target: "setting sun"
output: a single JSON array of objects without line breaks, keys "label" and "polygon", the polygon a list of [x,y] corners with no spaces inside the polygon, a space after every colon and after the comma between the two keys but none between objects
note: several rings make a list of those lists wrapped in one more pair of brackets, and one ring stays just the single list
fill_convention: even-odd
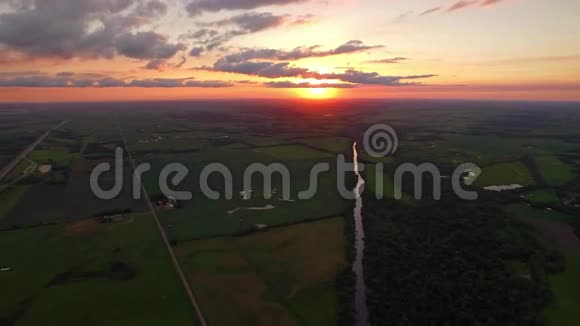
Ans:
[{"label": "setting sun", "polygon": [[336,89],[332,88],[301,88],[303,89],[298,89],[299,93],[300,96],[304,98],[313,99],[326,99],[335,97],[336,93]]}]

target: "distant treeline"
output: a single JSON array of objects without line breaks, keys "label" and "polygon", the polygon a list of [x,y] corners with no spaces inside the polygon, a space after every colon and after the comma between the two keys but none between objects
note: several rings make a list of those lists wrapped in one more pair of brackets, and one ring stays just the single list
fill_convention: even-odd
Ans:
[{"label": "distant treeline", "polygon": [[93,217],[100,217],[109,216],[132,214],[132,209],[126,208],[124,209],[115,209],[103,211],[93,215]]}]

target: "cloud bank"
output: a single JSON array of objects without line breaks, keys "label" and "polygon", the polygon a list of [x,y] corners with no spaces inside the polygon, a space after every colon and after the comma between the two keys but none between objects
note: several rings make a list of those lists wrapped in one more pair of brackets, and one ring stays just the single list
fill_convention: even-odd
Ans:
[{"label": "cloud bank", "polygon": [[309,0],[196,0],[189,3],[186,7],[187,10],[190,15],[195,16],[208,12],[217,12],[225,10],[248,10],[266,6],[278,6],[283,5],[304,3]]}]

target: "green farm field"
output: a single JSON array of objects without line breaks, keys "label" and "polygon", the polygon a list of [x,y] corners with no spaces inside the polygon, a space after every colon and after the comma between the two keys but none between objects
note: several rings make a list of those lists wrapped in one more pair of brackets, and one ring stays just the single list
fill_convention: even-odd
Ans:
[{"label": "green farm field", "polygon": [[578,321],[577,316],[578,302],[580,302],[580,281],[577,276],[580,275],[580,253],[577,251],[565,251],[565,255],[567,264],[566,271],[558,275],[549,277],[549,284],[554,292],[555,298],[553,304],[546,309],[545,313],[545,320],[548,325],[561,326],[576,326]]},{"label": "green farm field", "polygon": [[517,162],[503,163],[492,165],[488,167],[484,167],[480,176],[476,181],[476,185],[481,187],[499,185],[510,185],[515,184],[523,186],[529,186],[534,184],[534,180],[529,170],[526,165],[518,161]]},{"label": "green farm field", "polygon": [[566,183],[572,180],[575,176],[574,170],[567,164],[563,162],[555,156],[538,156],[534,158],[540,172],[546,181],[550,186],[558,186]]},{"label": "green farm field", "polygon": [[[320,221],[273,229],[247,236],[196,241],[179,244],[176,250],[204,311],[209,324],[214,325],[325,325],[336,325],[338,313],[338,297],[335,282],[336,274],[346,267],[343,232],[343,219],[339,217]],[[228,307],[228,313],[223,312],[224,305]]]},{"label": "green farm field", "polygon": [[172,325],[195,325],[194,315],[164,247],[151,215],[128,215],[125,220],[114,224],[100,224],[93,220],[84,220],[64,225],[45,226],[35,228],[0,232],[0,246],[11,250],[3,250],[0,256],[0,265],[12,268],[9,272],[0,273],[0,285],[3,294],[0,300],[0,319],[9,324],[20,325],[56,324],[65,325],[112,325],[110,320],[117,320],[129,325],[159,325],[171,319]]}]

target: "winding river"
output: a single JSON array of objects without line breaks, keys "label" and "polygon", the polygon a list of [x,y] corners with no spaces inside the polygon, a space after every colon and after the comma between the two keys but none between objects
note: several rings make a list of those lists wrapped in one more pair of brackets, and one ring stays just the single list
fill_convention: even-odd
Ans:
[{"label": "winding river", "polygon": [[355,194],[354,223],[355,221],[355,248],[356,252],[353,267],[356,281],[355,286],[355,302],[356,326],[369,326],[368,315],[368,311],[366,301],[366,286],[364,276],[363,262],[365,245],[365,235],[362,212],[363,204],[362,195],[365,185],[365,181],[361,174],[359,169],[357,143],[353,143],[353,153],[354,171],[357,178],[357,183],[354,190]]}]

